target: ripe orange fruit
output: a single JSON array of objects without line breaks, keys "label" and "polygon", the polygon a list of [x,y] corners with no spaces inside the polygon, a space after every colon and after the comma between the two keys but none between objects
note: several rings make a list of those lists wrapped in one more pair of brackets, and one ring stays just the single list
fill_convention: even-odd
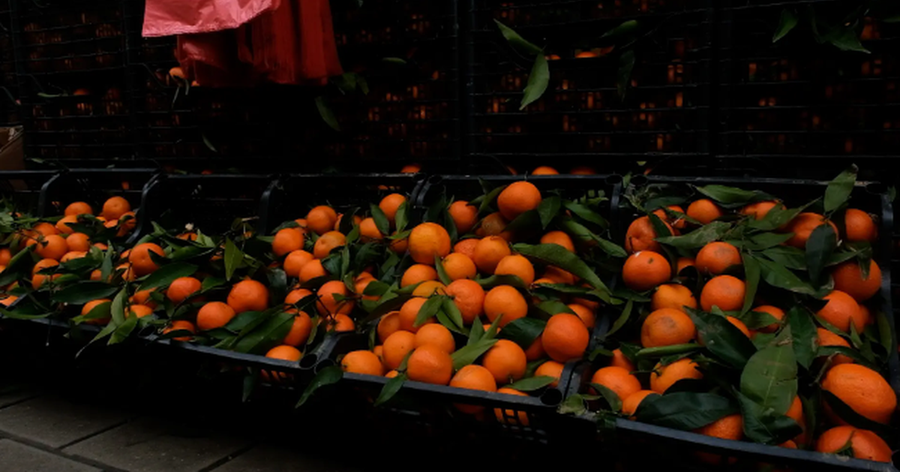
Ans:
[{"label": "ripe orange fruit", "polygon": [[123,214],[121,218],[117,220],[120,226],[118,231],[117,236],[122,237],[126,235],[136,228],[137,222],[135,213],[132,210]]},{"label": "ripe orange fruit", "polygon": [[440,225],[433,223],[424,223],[415,227],[408,236],[408,247],[410,255],[414,261],[422,264],[435,265],[435,255],[442,258],[449,254],[451,245],[450,237],[446,230]]},{"label": "ripe orange fruit", "polygon": [[651,395],[659,395],[658,393],[651,390],[640,390],[631,394],[623,400],[621,412],[629,417],[633,416],[641,403],[645,398]]},{"label": "ripe orange fruit", "polygon": [[[91,301],[87,302],[82,308],[80,314],[84,316],[88,315],[93,309],[103,304],[110,304],[112,300],[108,299],[98,299]],[[89,319],[84,321],[84,323],[98,325],[100,325],[108,323],[110,319],[108,318],[95,318],[93,319]]]},{"label": "ripe orange fruit", "polygon": [[505,257],[511,254],[508,242],[503,238],[496,236],[489,236],[480,240],[476,245],[473,260],[480,271],[486,274],[493,274],[500,261]]},{"label": "ripe orange fruit", "polygon": [[345,284],[341,281],[329,281],[322,285],[317,291],[318,301],[316,307],[320,315],[349,314],[353,309],[355,304],[352,299],[349,299],[350,293]]},{"label": "ripe orange fruit", "polygon": [[38,233],[32,236],[37,237],[38,234],[43,236],[58,235],[59,233],[58,229],[54,225],[44,222],[36,224],[33,228],[33,232]]},{"label": "ripe orange fruit", "polygon": [[[163,330],[163,334],[167,334],[174,331],[187,331],[191,333],[196,333],[196,329],[194,325],[190,322],[185,320],[177,320],[172,322]],[[187,342],[191,340],[191,336],[179,336],[171,339],[183,342]]]},{"label": "ripe orange fruit", "polygon": [[10,261],[11,261],[12,256],[11,252],[9,248],[4,248],[0,249],[0,265],[7,266],[8,266]]},{"label": "ripe orange fruit", "polygon": [[498,384],[507,384],[520,379],[524,376],[527,366],[527,360],[524,350],[517,344],[509,340],[501,339],[496,342],[487,352],[482,359],[482,365],[491,373]]},{"label": "ripe orange fruit", "polygon": [[530,362],[543,358],[545,355],[545,351],[544,351],[540,336],[538,336],[525,351],[526,355],[526,359]]},{"label": "ripe orange fruit", "polygon": [[311,317],[305,312],[301,311],[296,314],[290,330],[282,342],[282,344],[298,347],[306,343],[312,330],[312,322]]},{"label": "ripe orange fruit", "polygon": [[78,218],[77,214],[72,216],[66,216],[62,218],[57,222],[55,226],[56,230],[53,234],[70,234],[75,231],[73,227],[68,224],[71,223],[78,223]]},{"label": "ripe orange fruit", "polygon": [[851,321],[855,326],[857,331],[861,333],[864,330],[867,320],[863,319],[863,315],[859,308],[859,304],[848,294],[839,290],[835,290],[823,298],[827,303],[822,309],[817,312],[817,316],[831,324],[845,333],[849,333]]},{"label": "ripe orange fruit", "polygon": [[234,309],[230,306],[222,302],[208,302],[199,311],[197,315],[197,327],[201,330],[209,330],[224,327],[233,319],[236,314]]},{"label": "ripe orange fruit", "polygon": [[511,254],[500,260],[494,271],[494,275],[514,275],[519,277],[527,286],[533,283],[535,275],[534,267],[528,259],[523,256],[517,254],[513,255]]},{"label": "ripe orange fruit", "polygon": [[437,272],[433,266],[422,264],[414,264],[405,271],[401,279],[400,286],[404,287],[417,284],[426,281],[437,280],[438,276]]},{"label": "ripe orange fruit", "polygon": [[359,374],[381,376],[384,374],[384,368],[377,355],[372,352],[365,350],[358,350],[347,353],[341,360],[341,367],[344,372],[356,373]]},{"label": "ripe orange fruit", "polygon": [[365,295],[364,293],[367,288],[371,283],[376,280],[372,277],[366,277],[362,278],[359,278],[355,281],[354,286],[354,293],[360,296],[361,300],[377,300],[381,297],[373,295]]},{"label": "ripe orange fruit", "polygon": [[713,278],[706,283],[702,289],[700,303],[704,311],[710,311],[713,306],[717,306],[723,311],[735,311],[742,308],[744,300],[746,287],[744,282],[732,276],[726,275],[720,275]]},{"label": "ripe orange fruit", "polygon": [[384,197],[379,204],[379,207],[388,219],[391,225],[394,225],[396,213],[401,205],[407,202],[407,198],[399,193],[394,193]]},{"label": "ripe orange fruit", "polygon": [[570,170],[569,174],[574,175],[596,175],[596,171],[592,168],[587,166],[578,166]]},{"label": "ripe orange fruit", "polygon": [[703,374],[697,368],[697,364],[691,359],[685,358],[664,366],[660,364],[656,365],[650,377],[651,390],[661,394],[678,381],[684,379],[703,379]]},{"label": "ripe orange fruit", "polygon": [[433,323],[424,325],[415,333],[415,347],[419,347],[427,344],[431,344],[440,348],[451,355],[456,349],[455,341],[451,332],[441,324]]},{"label": "ripe orange fruit", "polygon": [[408,353],[412,351],[415,347],[415,335],[409,331],[399,330],[387,337],[383,344],[383,359],[385,367],[389,369],[396,370]]},{"label": "ripe orange fruit", "polygon": [[445,293],[446,286],[439,281],[436,280],[426,281],[422,283],[413,291],[412,295],[415,297],[421,297],[428,298],[435,294],[440,295],[446,294]]},{"label": "ripe orange fruit", "polygon": [[864,279],[859,264],[855,261],[850,261],[840,264],[833,269],[831,274],[834,280],[834,289],[847,293],[859,303],[865,302],[874,296],[880,290],[882,281],[882,273],[879,266],[874,260],[870,260],[869,271],[868,278]]},{"label": "ripe orange fruit", "polygon": [[292,346],[280,345],[271,349],[267,352],[266,357],[269,358],[294,362],[299,361],[302,355],[301,352]]},{"label": "ripe orange fruit", "polygon": [[471,324],[484,310],[486,296],[483,287],[473,280],[465,279],[460,279],[454,281],[445,288],[445,293],[453,299],[454,303],[460,310],[464,324]]},{"label": "ripe orange fruit", "polygon": [[55,235],[44,236],[43,240],[38,243],[36,249],[37,254],[44,258],[58,260],[62,258],[69,250],[66,240],[61,236],[53,234]]},{"label": "ripe orange fruit", "polygon": [[355,330],[355,323],[349,316],[340,313],[328,317],[322,318],[322,321],[327,321],[329,324],[329,330],[336,332],[351,332]]},{"label": "ripe orange fruit", "polygon": [[318,278],[327,276],[328,274],[324,268],[320,259],[311,259],[308,263],[304,264],[300,270],[299,277],[298,277],[301,283],[305,283]]},{"label": "ripe orange fruit", "polygon": [[84,251],[70,251],[64,254],[60,260],[60,262],[67,262],[76,259],[85,257],[88,253]]},{"label": "ripe orange fruit", "polygon": [[273,253],[278,257],[281,257],[293,251],[297,251],[303,249],[304,245],[304,233],[298,228],[285,228],[278,231],[275,235],[272,244]]},{"label": "ripe orange fruit", "polygon": [[[818,327],[817,330],[817,344],[820,346],[837,346],[849,348],[851,347],[848,341],[836,334],[824,328]],[[831,359],[831,366],[854,362],[852,358],[842,354],[838,354]]]},{"label": "ripe orange fruit", "polygon": [[[492,374],[487,369],[482,366],[473,364],[462,367],[452,378],[449,383],[449,387],[495,392],[497,389],[496,382]],[[472,405],[464,405],[458,404],[454,406],[464,413],[470,414],[474,414],[484,410],[484,406]]]},{"label": "ripe orange fruit", "polygon": [[751,333],[747,327],[742,321],[735,317],[727,316],[726,318],[730,323],[741,331],[747,338],[751,337]]},{"label": "ripe orange fruit", "polygon": [[477,268],[473,260],[465,254],[454,252],[445,257],[442,261],[442,265],[447,276],[453,281],[463,279],[472,279],[476,277],[477,273]]},{"label": "ripe orange fruit", "polygon": [[[661,208],[651,212],[656,216],[676,229],[684,229],[686,221],[682,218],[671,217]],[[676,205],[671,205],[666,207],[669,210],[683,214],[686,214],[683,208]]]},{"label": "ripe orange fruit", "polygon": [[53,259],[42,259],[35,264],[32,270],[32,275],[36,274],[43,269],[58,266],[59,262]]},{"label": "ripe orange fruit", "polygon": [[334,226],[338,219],[337,214],[334,209],[328,206],[322,205],[313,208],[309,211],[306,217],[306,227],[317,234],[321,235],[329,231],[333,230]]},{"label": "ripe orange fruit", "polygon": [[483,238],[489,236],[499,236],[508,241],[511,239],[512,235],[505,230],[509,223],[499,212],[495,212],[488,215],[482,219],[478,228],[475,233],[479,237]]},{"label": "ripe orange fruit", "polygon": [[426,344],[416,348],[410,356],[407,363],[407,375],[410,380],[439,385],[447,385],[450,381],[453,374],[453,362],[450,355],[440,347],[430,344]]},{"label": "ripe orange fruit", "polygon": [[772,333],[776,331],[780,325],[780,321],[784,319],[785,314],[784,311],[779,308],[772,306],[768,305],[764,305],[752,309],[753,312],[757,312],[766,313],[770,315],[779,320],[779,323],[773,323],[767,326],[762,327],[758,328],[758,332],[768,333]]},{"label": "ripe orange fruit", "polygon": [[850,442],[853,458],[891,463],[893,452],[889,445],[874,432],[860,429],[850,426],[837,426],[823,432],[816,443],[816,452],[833,453],[843,449]]},{"label": "ripe orange fruit", "polygon": [[552,387],[557,387],[561,378],[564,367],[564,364],[551,360],[543,363],[534,370],[534,377],[545,376],[553,377],[555,380],[549,385]]},{"label": "ripe orange fruit", "polygon": [[421,325],[417,327],[414,324],[419,311],[427,300],[426,298],[416,297],[410,299],[402,305],[399,314],[399,329],[412,333],[416,333],[424,324],[436,322],[435,321],[434,317],[429,318]]},{"label": "ripe orange fruit", "polygon": [[655,311],[664,308],[670,308],[682,311],[684,306],[694,309],[697,309],[697,301],[690,289],[683,285],[677,284],[665,284],[657,287],[651,299],[651,309]]},{"label": "ripe orange fruit", "polygon": [[381,240],[385,236],[381,233],[376,224],[374,218],[369,217],[362,220],[359,225],[360,238],[362,242],[367,242]]},{"label": "ripe orange fruit", "polygon": [[74,202],[68,205],[65,210],[64,213],[65,216],[76,216],[84,214],[93,214],[93,209],[88,203],[79,201],[80,202]]},{"label": "ripe orange fruit", "polygon": [[552,231],[543,235],[540,240],[540,244],[556,244],[563,247],[571,252],[575,252],[574,244],[571,238],[567,233],[560,231]]},{"label": "ripe orange fruit", "polygon": [[[498,422],[505,424],[527,427],[529,424],[529,419],[528,414],[524,411],[518,411],[510,409],[503,410],[499,408],[495,408],[494,411],[495,416]],[[497,394],[502,394],[520,396],[528,396],[528,394],[522,392],[511,388],[504,387],[497,390]]]},{"label": "ripe orange fruit", "polygon": [[461,240],[454,245],[453,250],[454,253],[459,253],[463,254],[467,256],[474,261],[475,252],[475,248],[480,240],[479,238],[471,238],[467,239]]},{"label": "ripe orange fruit", "polygon": [[153,313],[153,309],[145,305],[135,304],[129,307],[125,314],[125,317],[136,316],[134,317],[140,318],[151,315]]},{"label": "ripe orange fruit", "polygon": [[688,343],[696,337],[696,328],[690,317],[682,311],[670,308],[662,308],[651,313],[644,321],[641,331],[641,343],[644,348],[665,346]]},{"label": "ripe orange fruit", "polygon": [[627,358],[621,349],[616,349],[612,351],[613,355],[610,361],[610,366],[614,366],[621,367],[625,369],[630,372],[636,370],[634,365],[630,359]]},{"label": "ripe orange fruit", "polygon": [[393,311],[381,317],[376,329],[379,341],[382,343],[392,334],[400,329],[400,311]]},{"label": "ripe orange fruit", "polygon": [[265,285],[257,281],[248,279],[237,283],[232,288],[227,298],[227,304],[238,314],[248,311],[263,311],[268,308],[269,296],[269,292]]},{"label": "ripe orange fruit", "polygon": [[639,251],[629,256],[624,265],[622,274],[624,282],[627,287],[637,291],[645,291],[650,289],[667,281],[671,278],[671,267],[667,259],[660,254],[652,251]]},{"label": "ripe orange fruit", "polygon": [[705,225],[725,215],[721,208],[709,199],[701,199],[691,203],[688,207],[686,214],[687,216],[696,220]]},{"label": "ripe orange fruit", "polygon": [[109,220],[118,220],[123,214],[132,210],[130,203],[122,197],[115,196],[108,199],[103,205],[101,213],[101,216]]},{"label": "ripe orange fruit", "polygon": [[861,365],[848,363],[834,366],[827,372],[821,385],[823,390],[831,392],[845,403],[857,413],[871,420],[884,424],[888,424],[897,405],[897,399],[895,393],[889,384],[878,372]]},{"label": "ripe orange fruit", "polygon": [[539,166],[532,171],[532,175],[558,175],[559,173],[555,168],[548,166]]},{"label": "ripe orange fruit", "polygon": [[806,248],[806,243],[814,229],[821,225],[830,224],[837,236],[838,233],[837,227],[831,221],[827,221],[822,215],[815,213],[805,212],[798,215],[785,227],[785,232],[795,233],[785,244],[802,249]]},{"label": "ripe orange fruit", "polygon": [[724,439],[739,440],[743,438],[743,422],[741,414],[733,414],[724,417],[708,425],[698,429],[696,432],[700,434]]},{"label": "ripe orange fruit", "polygon": [[122,279],[126,281],[132,281],[136,280],[137,276],[134,270],[132,265],[127,263],[123,263],[116,267],[116,271],[121,274]]},{"label": "ripe orange fruit", "polygon": [[721,274],[732,265],[740,265],[742,260],[740,253],[737,248],[730,244],[723,242],[710,242],[699,251],[694,264],[701,273]]},{"label": "ripe orange fruit", "polygon": [[159,245],[152,243],[142,243],[134,247],[129,253],[128,258],[132,269],[137,276],[142,276],[156,271],[159,267],[153,260],[149,254],[151,251],[161,257],[165,257],[165,251]]},{"label": "ripe orange fruit", "polygon": [[620,367],[609,366],[598,369],[592,376],[591,383],[604,386],[616,393],[620,400],[623,400],[629,396],[641,390],[640,381],[628,371]]},{"label": "ripe orange fruit", "polygon": [[66,237],[66,241],[69,251],[81,251],[86,252],[90,250],[91,244],[87,235],[83,233],[72,233]]},{"label": "ripe orange fruit", "polygon": [[[655,240],[658,236],[648,216],[643,216],[633,221],[628,227],[625,238],[625,250],[630,253],[645,251],[653,251],[658,252],[662,250],[661,245]],[[664,221],[662,222],[674,233],[670,225]]]},{"label": "ripe orange fruit", "polygon": [[558,284],[574,285],[576,282],[575,276],[569,272],[566,271],[555,266],[548,266],[543,274],[543,278],[553,281],[553,283]]},{"label": "ripe orange fruit", "polygon": [[189,296],[201,290],[202,284],[199,280],[193,277],[182,277],[173,281],[166,291],[166,295],[169,300],[176,304],[179,304],[187,300]]},{"label": "ripe orange fruit", "polygon": [[588,346],[590,337],[589,331],[578,316],[565,313],[561,313],[552,316],[548,321],[541,336],[542,346],[550,358],[558,362],[564,363],[570,360],[580,359],[583,355]]},{"label": "ripe orange fruit", "polygon": [[323,234],[316,240],[313,253],[316,258],[323,259],[331,253],[333,249],[346,245],[346,236],[338,231],[330,231]]},{"label": "ripe orange fruit", "polygon": [[535,185],[529,182],[523,181],[519,181],[508,185],[499,195],[497,199],[498,209],[504,218],[511,221],[521,214],[531,210],[536,209],[542,200],[541,193]]},{"label": "ripe orange fruit", "polygon": [[313,293],[306,289],[294,289],[286,295],[284,302],[285,304],[292,305],[297,303],[309,296],[313,295]]},{"label": "ripe orange fruit", "polygon": [[595,316],[594,311],[584,306],[577,304],[573,303],[567,305],[583,322],[589,330],[593,330],[595,323]]},{"label": "ripe orange fruit", "polygon": [[688,267],[697,267],[694,259],[687,257],[679,257],[677,261],[676,273],[680,273],[684,269]]},{"label": "ripe orange fruit", "polygon": [[484,296],[484,312],[492,324],[497,317],[503,315],[498,325],[502,328],[512,321],[526,317],[528,310],[528,304],[524,297],[518,290],[511,286],[505,285],[501,285],[493,288]]},{"label": "ripe orange fruit", "polygon": [[802,444],[806,444],[806,421],[802,402],[799,395],[794,397],[791,405],[785,414],[785,415],[792,419],[802,428],[803,432],[795,438],[795,439]]},{"label": "ripe orange fruit", "polygon": [[475,225],[477,221],[478,209],[475,205],[469,205],[467,201],[460,200],[454,202],[449,206],[448,211],[456,226],[458,234],[462,235],[468,233]]},{"label": "ripe orange fruit", "polygon": [[138,291],[128,300],[134,304],[139,304],[146,305],[152,308],[156,308],[157,305],[156,302],[151,299],[151,293],[156,290],[154,289],[144,290]]},{"label": "ripe orange fruit", "polygon": [[288,253],[284,261],[283,266],[285,273],[290,277],[299,277],[300,272],[305,265],[314,259],[314,256],[310,253],[301,249],[299,250],[295,250]]},{"label": "ripe orange fruit", "polygon": [[779,203],[775,201],[762,201],[760,202],[752,203],[743,207],[740,211],[741,215],[751,216],[756,220],[762,220],[768,213],[772,209],[779,205]]},{"label": "ripe orange fruit", "polygon": [[421,165],[417,164],[418,163],[415,163],[406,165],[399,171],[402,173],[417,173],[421,171]]},{"label": "ripe orange fruit", "polygon": [[878,236],[878,232],[877,227],[869,214],[857,209],[847,209],[844,215],[844,222],[846,231],[845,240],[849,242],[866,241],[874,242]]}]

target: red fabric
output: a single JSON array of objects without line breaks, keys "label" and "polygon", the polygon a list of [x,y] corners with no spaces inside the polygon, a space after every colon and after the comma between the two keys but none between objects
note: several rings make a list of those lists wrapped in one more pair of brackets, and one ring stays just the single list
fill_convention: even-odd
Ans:
[{"label": "red fabric", "polygon": [[277,8],[281,0],[146,0],[145,14],[143,28],[143,36],[150,37],[219,31],[236,28],[265,12]]}]

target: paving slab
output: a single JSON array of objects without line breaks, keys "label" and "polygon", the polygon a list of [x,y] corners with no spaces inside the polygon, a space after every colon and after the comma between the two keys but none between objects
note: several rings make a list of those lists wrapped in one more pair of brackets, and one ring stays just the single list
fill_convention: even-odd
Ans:
[{"label": "paving slab", "polygon": [[33,386],[23,385],[8,385],[6,386],[0,386],[0,409],[39,395],[39,390]]},{"label": "paving slab", "polygon": [[73,456],[80,457],[132,472],[194,472],[213,466],[218,462],[232,457],[250,445],[250,441],[214,428],[205,429],[194,426],[188,426],[183,422],[150,418],[140,418],[65,448],[64,452]]},{"label": "paving slab", "polygon": [[55,448],[61,447],[115,426],[125,421],[129,417],[125,413],[109,408],[75,402],[55,395],[42,396],[0,409],[0,431]]},{"label": "paving slab", "polygon": [[66,458],[7,439],[1,439],[0,444],[0,458],[2,458],[2,469],[10,471],[45,472],[101,472],[101,470],[94,467],[76,462]]},{"label": "paving slab", "polygon": [[212,470],[212,472],[348,472],[361,470],[341,465],[339,458],[293,451],[283,447],[262,446],[258,446],[230,461]]}]

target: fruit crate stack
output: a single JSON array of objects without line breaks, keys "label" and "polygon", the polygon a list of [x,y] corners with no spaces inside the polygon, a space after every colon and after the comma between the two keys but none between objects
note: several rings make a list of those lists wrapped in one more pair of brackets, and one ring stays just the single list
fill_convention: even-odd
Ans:
[{"label": "fruit crate stack", "polygon": [[67,159],[73,164],[131,156],[131,138],[128,126],[129,111],[126,103],[125,64],[125,39],[122,13],[117,1],[103,0],[99,2],[12,2],[11,25],[15,55],[15,66],[27,135],[26,156],[47,159]]},{"label": "fruit crate stack", "polygon": [[[474,0],[471,11],[472,33],[466,44],[470,58],[471,103],[467,112],[470,152],[475,163],[489,156],[521,173],[546,164],[564,173],[585,165],[602,173],[637,167],[639,161],[653,167],[669,158],[695,163],[707,152],[709,57],[708,5],[704,2],[662,1],[625,2],[569,1],[562,2]],[[520,105],[537,55],[525,50],[501,36],[496,23],[504,25],[543,51],[549,67],[550,80],[542,98],[522,109]]]},{"label": "fruit crate stack", "polygon": [[11,0],[2,0],[0,4],[0,86],[4,87],[0,91],[0,126],[19,123],[18,107],[16,103],[18,96],[15,84],[15,65],[11,32]]}]

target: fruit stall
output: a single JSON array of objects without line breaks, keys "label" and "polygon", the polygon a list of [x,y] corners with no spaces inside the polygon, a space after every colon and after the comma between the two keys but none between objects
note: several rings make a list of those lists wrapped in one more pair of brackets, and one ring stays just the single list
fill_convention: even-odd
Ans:
[{"label": "fruit stall", "polygon": [[749,469],[894,471],[900,372],[893,294],[895,181],[889,161],[895,148],[897,10],[885,2],[802,1],[699,2],[637,0],[624,2],[462,0],[422,6],[399,0],[332,1],[324,37],[333,42],[343,69],[316,83],[216,83],[205,69],[178,60],[190,38],[148,34],[143,1],[10,2],[1,3],[2,121],[24,133],[24,170],[0,170],[0,354],[32,371],[134,374],[183,383],[238,403],[275,405],[329,437],[353,431],[369,439],[361,451],[383,452],[403,441],[411,457],[467,464],[459,449],[481,443],[499,464],[557,464],[587,451],[605,468],[639,471],[664,464],[677,470]]}]

